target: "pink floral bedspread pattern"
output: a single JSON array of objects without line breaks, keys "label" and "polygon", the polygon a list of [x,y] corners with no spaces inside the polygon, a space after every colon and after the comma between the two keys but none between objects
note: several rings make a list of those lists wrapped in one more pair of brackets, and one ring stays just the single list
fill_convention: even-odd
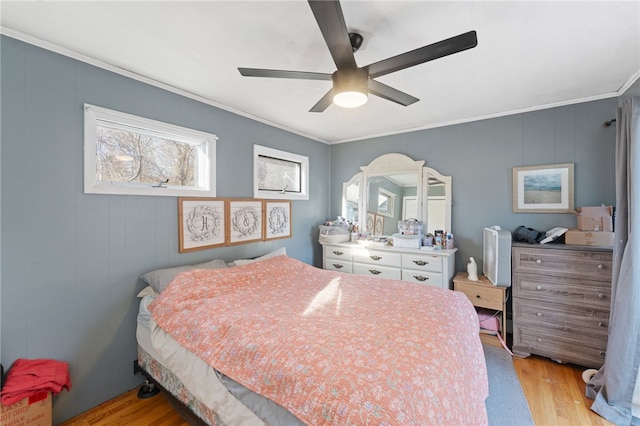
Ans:
[{"label": "pink floral bedspread pattern", "polygon": [[153,320],[176,340],[218,370],[250,389],[282,405],[307,424],[382,425],[487,425],[485,400],[488,395],[488,383],[484,356],[478,334],[478,320],[472,305],[463,293],[411,283],[322,270],[285,256],[233,268],[189,271],[178,276],[150,307]]}]

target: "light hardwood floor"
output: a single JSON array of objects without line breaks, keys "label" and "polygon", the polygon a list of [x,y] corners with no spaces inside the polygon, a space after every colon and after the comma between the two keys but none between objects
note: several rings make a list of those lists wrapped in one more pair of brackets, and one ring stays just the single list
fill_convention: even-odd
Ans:
[{"label": "light hardwood floor", "polygon": [[[585,396],[585,385],[581,376],[584,368],[569,364],[560,364],[545,358],[533,356],[527,358],[514,358],[514,365],[530,408],[536,426],[551,426],[555,425],[572,426],[599,426],[611,424],[589,409],[592,401]],[[64,423],[63,426],[116,426],[121,425],[188,426],[173,409],[165,397],[161,394],[148,399],[137,399],[137,389],[133,389],[105,403]],[[518,426],[518,419],[513,419],[513,425]]]}]

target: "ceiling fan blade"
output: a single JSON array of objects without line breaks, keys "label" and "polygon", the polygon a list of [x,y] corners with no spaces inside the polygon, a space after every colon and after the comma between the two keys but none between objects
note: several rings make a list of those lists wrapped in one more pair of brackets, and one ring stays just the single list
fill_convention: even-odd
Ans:
[{"label": "ceiling fan blade", "polygon": [[244,68],[238,68],[241,75],[245,76],[254,77],[282,78],[316,80],[331,80],[331,74],[324,73],[310,72],[296,71],[280,70],[266,69]]},{"label": "ceiling fan blade", "polygon": [[309,112],[322,112],[325,110],[332,104],[333,100],[333,89],[331,89],[311,108]]},{"label": "ceiling fan blade", "polygon": [[466,50],[477,46],[477,38],[475,30],[416,49],[369,65],[363,68],[368,71],[371,78],[377,77],[420,64],[429,61]]},{"label": "ceiling fan blade", "polygon": [[378,96],[382,98],[399,104],[404,106],[408,106],[420,100],[406,93],[393,88],[389,86],[374,80],[370,79],[368,81],[368,87],[369,93]]},{"label": "ceiling fan blade", "polygon": [[315,0],[308,0],[309,4],[333,59],[336,65],[338,70],[351,69],[356,69],[357,67],[342,10],[339,1]]}]

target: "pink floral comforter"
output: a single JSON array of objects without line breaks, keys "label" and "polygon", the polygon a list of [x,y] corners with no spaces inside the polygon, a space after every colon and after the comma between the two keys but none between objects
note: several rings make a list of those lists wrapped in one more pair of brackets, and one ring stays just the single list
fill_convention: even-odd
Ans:
[{"label": "pink floral comforter", "polygon": [[150,307],[154,321],[176,340],[216,369],[252,390],[280,404],[307,424],[376,425],[483,425],[488,423],[484,402],[489,393],[484,356],[478,334],[478,320],[472,305],[462,293],[411,283],[322,270],[285,256],[279,256],[271,259],[226,269],[193,270],[179,275]]}]

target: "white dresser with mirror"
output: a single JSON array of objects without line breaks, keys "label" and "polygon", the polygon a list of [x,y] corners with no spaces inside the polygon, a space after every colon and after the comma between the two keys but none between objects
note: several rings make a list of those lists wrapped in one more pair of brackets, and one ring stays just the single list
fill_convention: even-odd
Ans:
[{"label": "white dresser with mirror", "polygon": [[323,268],[331,270],[383,278],[395,279],[450,289],[452,288],[452,280],[455,274],[455,253],[458,249],[446,250],[431,250],[403,248],[388,246],[380,246],[368,247],[356,242],[347,242],[343,243],[321,243],[323,247]]},{"label": "white dresser with mirror", "polygon": [[[377,236],[390,236],[398,231],[398,220],[417,219],[424,223],[424,232],[434,234],[436,230],[451,231],[451,177],[443,175],[433,168],[424,167],[424,161],[416,161],[403,154],[391,153],[376,158],[368,165],[360,167],[361,171],[343,184],[342,215],[350,222],[358,223],[359,232]],[[458,249],[444,250],[393,247],[375,243],[361,242],[323,243],[323,268],[358,274],[409,281],[446,288],[452,288],[452,280],[455,273],[455,253]]]}]

